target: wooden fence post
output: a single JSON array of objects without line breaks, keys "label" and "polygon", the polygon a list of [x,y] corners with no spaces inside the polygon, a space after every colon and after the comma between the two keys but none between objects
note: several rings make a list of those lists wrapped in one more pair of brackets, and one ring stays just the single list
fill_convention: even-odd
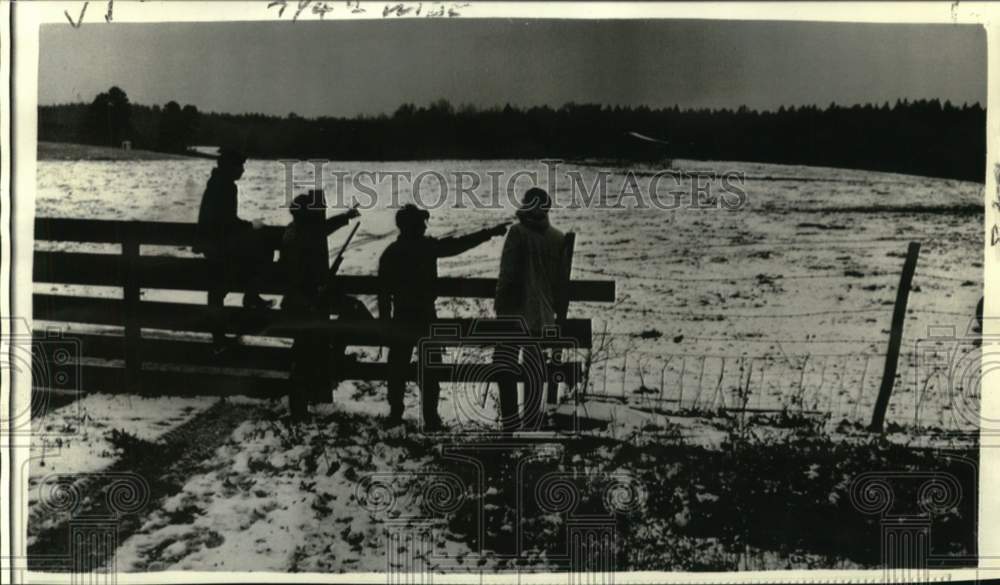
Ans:
[{"label": "wooden fence post", "polygon": [[896,375],[908,298],[920,248],[920,242],[910,242],[907,250],[907,254],[900,280],[895,303],[891,327],[890,338],[885,360],[885,365],[881,385],[875,406],[869,430],[875,432],[883,432],[884,420]]},{"label": "wooden fence post", "polygon": [[129,223],[125,227],[125,231],[122,241],[122,257],[125,274],[123,293],[123,300],[125,307],[125,354],[126,384],[131,392],[141,392],[141,357],[140,353],[141,335],[141,329],[139,321],[140,313],[140,293],[138,267],[140,248],[137,230],[133,224]]},{"label": "wooden fence post", "polygon": [[[569,231],[564,238],[564,261],[562,267],[564,271],[560,276],[561,280],[559,289],[561,297],[556,300],[556,315],[559,320],[567,319],[569,300],[569,288],[575,244],[575,233]],[[548,404],[553,405],[558,402],[558,383],[550,382],[547,385],[547,395],[546,400]],[[553,349],[553,362],[562,362],[561,349]]]}]

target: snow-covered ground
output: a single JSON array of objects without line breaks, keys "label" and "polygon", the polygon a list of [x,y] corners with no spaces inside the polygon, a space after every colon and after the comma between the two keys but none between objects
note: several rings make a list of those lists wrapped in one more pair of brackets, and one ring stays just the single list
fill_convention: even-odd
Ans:
[{"label": "snow-covered ground", "polygon": [[[374,506],[359,502],[360,480],[375,469],[397,477],[418,476],[430,458],[415,456],[410,450],[381,441],[375,421],[346,417],[334,421],[322,416],[322,408],[318,420],[291,428],[266,419],[248,420],[235,430],[230,439],[192,474],[180,492],[166,499],[147,516],[139,531],[121,544],[115,559],[121,571],[181,570],[347,572],[378,572],[386,570],[385,533],[389,528]],[[469,555],[468,545],[443,535],[438,542],[451,556]],[[410,501],[408,510],[397,509],[396,514],[420,515],[420,501]]]},{"label": "snow-covered ground", "polygon": [[[577,234],[574,279],[615,279],[618,293],[616,303],[572,303],[569,316],[592,318],[595,336],[590,384],[581,403],[562,404],[559,411],[612,422],[596,435],[624,440],[673,429],[689,444],[714,448],[727,436],[712,414],[719,409],[831,414],[830,427],[842,436],[858,432],[856,424],[867,422],[879,386],[897,282],[909,240],[923,243],[907,315],[899,374],[888,417],[892,441],[911,445],[952,443],[938,432],[974,430],[978,413],[978,351],[967,337],[982,286],[982,185],[874,172],[759,164],[675,161],[674,169],[745,173],[747,205],[738,210],[680,208],[676,211],[572,208],[552,212],[554,225]],[[120,570],[385,571],[387,520],[358,502],[359,476],[382,471],[404,479],[420,471],[427,458],[377,428],[377,417],[386,413],[384,384],[344,382],[334,391],[334,407],[320,407],[317,419],[292,433],[269,417],[246,421],[187,477],[181,491],[151,504],[138,529],[122,542],[116,558]],[[37,216],[194,222],[211,160],[39,161]],[[214,400],[95,394],[32,421],[48,438],[32,447],[30,486],[50,473],[100,472],[119,456],[109,439],[114,429],[153,443],[213,405]],[[396,236],[389,204],[413,199],[405,188],[393,199],[388,181],[378,186],[377,208],[363,212],[361,228],[341,271],[371,275],[383,248]],[[278,162],[250,161],[241,184],[241,216],[286,224],[284,170]],[[536,161],[438,161],[402,163],[337,163],[351,177],[366,171],[470,171],[478,174],[492,199],[488,172],[534,171],[545,178],[547,169]],[[453,426],[489,427],[496,411],[495,398],[476,388],[444,388],[440,413]],[[512,210],[446,206],[431,212],[430,235],[459,234],[512,218]],[[493,276],[496,272],[503,239],[498,238],[459,257],[440,261],[443,276]],[[440,529],[432,536],[436,551],[452,559],[469,559],[468,571],[492,560],[472,558],[467,541]],[[491,316],[491,303],[484,300],[440,299],[439,315]],[[609,193],[621,191],[627,169],[563,163],[561,171],[579,171],[588,186],[600,170],[610,171]],[[952,327],[955,336],[935,343],[937,366],[917,365],[930,329]],[[406,418],[417,420],[419,399],[411,386]],[[396,511],[395,519],[419,516],[419,501]],[[562,174],[556,199],[568,197],[571,180]],[[436,200],[435,180],[425,181],[424,201]],[[368,201],[367,195],[348,187],[342,199]],[[365,359],[385,358],[373,349],[351,348]],[[278,416],[282,405],[246,400]],[[178,298],[177,294],[144,290],[146,298]],[[640,182],[657,168],[635,167]],[[529,185],[522,179],[511,191],[517,196]],[[346,233],[332,235],[330,247],[339,246]],[[38,284],[36,291],[73,292]],[[155,253],[184,254],[184,250],[160,249]],[[121,294],[89,288],[86,293]],[[204,302],[197,294],[183,300]]]},{"label": "snow-covered ground", "polygon": [[43,498],[52,496],[45,489],[46,484],[73,484],[71,491],[85,491],[87,483],[115,464],[122,454],[111,438],[116,433],[152,443],[159,442],[165,434],[181,426],[212,405],[218,398],[144,397],[132,395],[99,394],[88,395],[67,405],[54,409],[32,420],[32,440],[28,465],[28,507],[30,528],[27,543],[31,547],[39,532],[50,528],[62,520],[59,514],[53,515],[51,503]]},{"label": "snow-covered ground", "polygon": [[109,435],[114,429],[145,441],[155,442],[166,433],[182,425],[218,399],[211,397],[145,397],[130,395],[90,394],[70,404],[54,410],[32,420],[33,441],[31,447],[31,461],[29,477],[29,505],[37,499],[35,486],[49,474],[88,474],[102,471],[117,459],[116,449],[109,440]]},{"label": "snow-covered ground", "polygon": [[[573,277],[616,280],[617,303],[572,303],[570,315],[593,318],[596,346],[590,393],[613,395],[665,409],[784,408],[831,412],[836,419],[868,420],[880,382],[895,292],[908,241],[923,243],[910,298],[896,390],[889,409],[888,422],[968,431],[975,428],[978,411],[978,358],[967,337],[982,287],[982,214],[968,212],[983,203],[981,184],[867,171],[749,163],[674,161],[674,170],[744,173],[747,202],[742,209],[559,209],[551,217],[558,228],[578,233]],[[371,275],[383,248],[394,238],[393,211],[386,207],[414,199],[406,181],[394,194],[389,177],[375,184],[364,172],[438,172],[449,181],[445,208],[432,211],[429,233],[436,235],[462,233],[512,218],[506,192],[518,197],[531,181],[504,182],[518,171],[534,172],[546,186],[549,168],[537,161],[423,161],[394,163],[335,163],[327,169],[348,174],[340,200],[367,203],[372,197],[349,184],[354,177],[378,194],[375,208],[367,211],[341,271]],[[37,215],[195,222],[201,192],[213,163],[209,159],[149,161],[40,161],[38,169]],[[287,223],[284,167],[278,162],[253,160],[241,182],[241,215],[274,224]],[[609,171],[608,191],[614,199],[622,190],[630,169],[644,190],[657,166],[620,167],[561,163],[553,191],[558,203],[572,197],[570,172],[577,172],[589,188],[599,171]],[[497,238],[474,250],[440,262],[443,276],[490,276],[496,274],[502,239]],[[957,376],[916,363],[929,333],[955,332],[941,347],[949,350],[942,363],[959,365]],[[505,209],[473,209],[467,197],[456,207],[455,170],[479,175],[481,200],[500,199]],[[489,316],[492,304],[484,300],[440,299],[440,315]],[[438,180],[425,176],[419,194],[422,202],[440,201]],[[329,201],[337,201],[336,183],[327,182]],[[339,246],[346,232],[331,235],[331,247]],[[488,173],[502,173],[498,192]],[[298,179],[310,171],[304,164],[296,170]],[[156,291],[145,291],[146,298],[163,297]]]}]

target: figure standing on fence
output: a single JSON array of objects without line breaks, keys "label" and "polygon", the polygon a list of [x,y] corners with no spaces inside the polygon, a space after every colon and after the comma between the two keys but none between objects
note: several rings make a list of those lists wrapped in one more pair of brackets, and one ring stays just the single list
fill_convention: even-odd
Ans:
[{"label": "figure standing on fence", "polygon": [[[531,188],[525,194],[516,215],[518,222],[510,228],[502,252],[495,301],[495,313],[500,318],[517,318],[522,320],[531,337],[539,338],[544,327],[556,324],[557,300],[566,292],[560,290],[563,271],[564,234],[549,224],[551,197],[541,188]],[[529,343],[498,345],[494,352],[494,362],[512,364],[522,363],[526,366],[520,370],[531,374],[524,381],[524,407],[523,418],[518,411],[517,379],[504,374],[498,379],[501,421],[505,431],[538,429],[542,421],[542,396],[547,377],[541,350],[538,345]],[[500,368],[509,372],[518,368]]]},{"label": "figure standing on fence", "polygon": [[[379,318],[385,320],[391,320],[413,326],[405,331],[396,328],[393,333],[399,337],[389,344],[388,362],[389,366],[388,397],[390,413],[385,425],[392,427],[402,423],[406,378],[412,354],[419,337],[428,334],[431,323],[437,318],[435,306],[438,271],[436,262],[440,258],[458,255],[506,232],[507,223],[459,237],[434,238],[425,235],[430,213],[411,204],[406,204],[397,213],[395,219],[399,232],[398,238],[386,248],[379,260],[379,275],[381,292],[379,296]],[[443,426],[437,410],[440,389],[437,380],[425,379],[421,391],[424,428],[429,431],[440,430]],[[441,356],[418,356],[418,358],[439,359]]]},{"label": "figure standing on fence", "polygon": [[[238,189],[236,183],[243,175],[246,158],[242,153],[229,149],[222,149],[217,160],[217,166],[213,169],[202,198],[198,220],[198,235],[202,243],[194,250],[205,255],[210,264],[210,273],[216,279],[208,299],[209,306],[221,312],[225,297],[231,290],[242,288],[244,292],[243,305],[248,308],[270,308],[274,303],[261,297],[259,293],[279,242],[269,240],[261,229],[262,225],[259,221],[251,222],[238,217]],[[212,336],[218,344],[224,341],[225,325],[218,316],[218,324]]]},{"label": "figure standing on fence", "polygon": [[[322,191],[311,191],[294,198],[291,209],[293,220],[285,229],[283,233],[279,259],[285,284],[285,292],[281,305],[282,311],[296,322],[305,325],[328,319],[331,312],[328,294],[327,237],[360,215],[356,208],[329,218],[325,218],[326,206]],[[338,362],[343,353],[343,345],[332,348],[333,338],[327,331],[305,328],[294,336],[289,387],[289,410],[293,419],[303,419],[307,414],[309,402],[322,401],[324,393],[330,392],[333,378],[330,371],[336,369],[336,364],[331,362],[332,357]]]}]

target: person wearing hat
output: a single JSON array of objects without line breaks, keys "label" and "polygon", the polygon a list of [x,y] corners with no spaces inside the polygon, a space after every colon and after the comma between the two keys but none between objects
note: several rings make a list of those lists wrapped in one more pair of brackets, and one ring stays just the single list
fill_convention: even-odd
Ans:
[{"label": "person wearing hat", "polygon": [[[203,254],[213,266],[212,273],[219,279],[209,293],[208,305],[221,310],[224,299],[235,283],[242,283],[244,290],[243,306],[249,308],[270,308],[273,303],[262,298],[259,293],[266,272],[273,259],[273,252],[278,243],[268,240],[259,229],[263,224],[238,218],[238,189],[236,183],[243,175],[246,157],[237,150],[222,149],[207,184],[200,205],[197,228],[201,243],[194,250]],[[224,340],[225,325],[221,321],[213,335],[217,343]]]},{"label": "person wearing hat", "polygon": [[[326,238],[361,214],[354,208],[329,218],[325,218],[326,206],[322,191],[314,190],[294,198],[290,211],[293,219],[284,230],[280,249],[279,262],[285,285],[281,306],[283,312],[294,319],[323,319],[329,317],[330,309],[327,305],[326,292],[328,266]],[[306,416],[310,399],[319,397],[330,390],[331,374],[330,355],[337,355],[331,347],[332,340],[326,332],[306,330],[294,337],[289,388],[289,410],[293,419],[300,420]],[[339,354],[343,354],[343,348],[339,346]]]},{"label": "person wearing hat", "polygon": [[[521,319],[532,337],[540,337],[544,327],[556,324],[556,300],[559,296],[560,276],[563,272],[564,234],[549,223],[551,198],[545,190],[536,187],[526,191],[516,215],[518,221],[509,230],[502,251],[494,306],[497,317]],[[501,420],[506,432],[519,429],[534,430],[540,426],[542,414],[542,392],[545,380],[525,380],[524,416],[519,415],[516,380],[505,377],[498,380]],[[539,346],[530,344],[499,345],[494,352],[494,362],[517,363],[523,357],[524,364],[541,364],[543,358]]]},{"label": "person wearing hat", "polygon": [[[463,236],[436,238],[425,235],[430,213],[412,204],[406,204],[396,212],[395,220],[399,233],[397,239],[388,246],[380,257],[378,273],[381,289],[378,302],[380,319],[398,321],[415,326],[415,330],[426,334],[431,323],[437,318],[435,306],[438,273],[437,262],[439,258],[458,255],[506,232],[508,223],[504,223]],[[404,408],[405,377],[416,342],[411,336],[403,335],[401,340],[390,343],[387,361],[390,371],[388,383],[388,399],[390,411],[386,426],[401,425]],[[424,428],[429,431],[441,430],[442,424],[437,409],[440,388],[437,381],[425,380],[421,391]]]}]

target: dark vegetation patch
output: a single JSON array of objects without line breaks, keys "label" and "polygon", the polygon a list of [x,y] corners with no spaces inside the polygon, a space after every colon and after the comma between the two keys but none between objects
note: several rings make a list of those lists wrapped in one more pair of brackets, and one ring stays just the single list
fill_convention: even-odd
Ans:
[{"label": "dark vegetation patch", "polygon": [[[443,457],[440,468],[459,474],[468,488],[466,502],[447,518],[448,529],[496,555],[502,569],[543,565],[553,569],[565,569],[571,530],[585,522],[611,524],[616,535],[609,553],[617,570],[728,571],[746,569],[877,567],[882,563],[882,515],[862,513],[852,499],[852,483],[867,472],[878,471],[911,474],[887,480],[893,492],[893,502],[885,513],[929,520],[931,528],[931,554],[954,559],[953,567],[976,557],[977,450],[931,451],[896,445],[879,438],[846,441],[833,439],[814,418],[789,416],[782,421],[729,420],[722,449],[709,449],[688,444],[670,430],[623,442],[596,442],[585,438],[568,440],[547,451],[518,447],[462,452],[482,462],[480,466],[462,465]],[[956,505],[925,514],[923,506],[922,480],[935,474],[956,478],[962,494]],[[485,472],[483,493],[476,492],[477,467]],[[478,511],[485,510],[480,528]],[[762,431],[764,422],[773,430]]]},{"label": "dark vegetation patch", "polygon": [[[414,434],[387,435],[373,418],[338,412],[319,421],[326,431],[308,440],[298,427],[285,424],[267,409],[220,402],[153,444],[121,432],[111,435],[121,459],[108,471],[137,472],[149,482],[150,496],[146,509],[119,519],[119,543],[141,527],[145,514],[181,489],[244,420],[271,420],[285,450],[307,443],[301,469],[314,474],[330,447],[339,447],[336,471],[347,465],[354,472],[346,478],[361,482],[369,473],[394,471],[375,467],[368,446],[378,442],[405,448],[407,461],[429,461],[407,489],[422,498],[426,519],[435,522],[499,570],[568,570],[574,530],[614,530],[605,551],[616,570],[726,571],[744,569],[880,567],[884,517],[904,516],[928,521],[931,532],[930,554],[956,566],[977,555],[977,448],[930,450],[896,444],[857,432],[851,440],[829,434],[824,416],[798,412],[719,414],[712,419],[726,437],[717,448],[689,443],[672,423],[650,424],[635,435],[621,440],[594,436],[557,437],[517,443],[496,436],[448,437]],[[33,569],[47,568],[42,555],[69,555],[69,516],[28,528],[35,541],[28,549]],[[852,493],[854,482],[869,472],[885,472],[893,498],[883,514],[861,512]],[[925,480],[930,477],[951,477],[962,493],[953,503],[929,508]],[[85,500],[77,514],[103,515],[107,482],[97,481],[80,486]],[[434,484],[445,474],[458,479],[458,488],[443,494]],[[177,509],[175,523],[190,524],[195,510]],[[343,512],[319,500],[316,505],[333,519]],[[209,532],[202,536],[217,546],[225,536]],[[302,542],[303,554],[328,543]]]},{"label": "dark vegetation patch", "polygon": [[983,216],[985,212],[984,204],[979,203],[958,203],[954,204],[934,205],[881,205],[859,206],[831,207],[809,208],[809,212],[828,213],[866,213],[904,214],[952,215],[967,216]]}]

